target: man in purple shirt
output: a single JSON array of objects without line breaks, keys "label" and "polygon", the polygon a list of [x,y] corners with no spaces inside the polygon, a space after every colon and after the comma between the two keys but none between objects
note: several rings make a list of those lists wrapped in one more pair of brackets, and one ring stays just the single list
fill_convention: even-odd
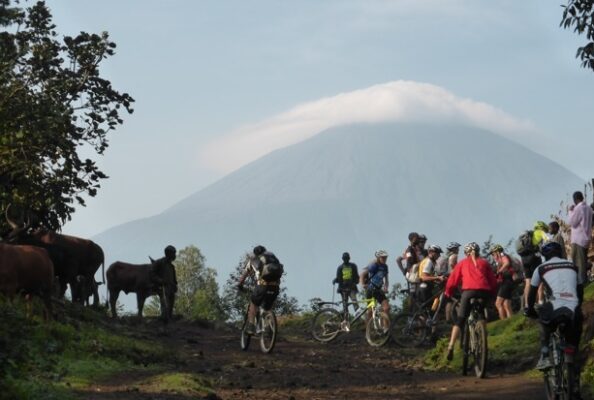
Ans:
[{"label": "man in purple shirt", "polygon": [[587,250],[591,241],[592,229],[592,218],[593,214],[592,209],[584,200],[582,192],[578,191],[573,194],[574,205],[570,207],[568,223],[571,228],[571,254],[573,263],[578,267],[579,274],[583,282],[587,282],[586,278],[587,258]]}]

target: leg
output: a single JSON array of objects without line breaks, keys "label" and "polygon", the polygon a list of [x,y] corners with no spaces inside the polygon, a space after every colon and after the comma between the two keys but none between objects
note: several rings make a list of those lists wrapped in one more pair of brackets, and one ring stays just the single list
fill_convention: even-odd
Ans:
[{"label": "leg", "polygon": [[143,309],[146,298],[146,297],[145,293],[141,292],[138,292],[137,294],[137,298],[138,316],[141,320],[143,316]]},{"label": "leg", "polygon": [[506,312],[503,305],[504,301],[503,297],[497,296],[496,300],[495,305],[497,309],[500,321],[506,318]]},{"label": "leg", "polygon": [[355,312],[358,311],[359,305],[355,302],[357,302],[357,291],[355,290],[351,290],[350,295],[350,300],[355,303],[353,306]]},{"label": "leg", "polygon": [[505,309],[506,317],[504,318],[511,318],[513,314],[512,307],[512,303],[511,299],[505,299],[503,303],[504,311]]},{"label": "leg", "polygon": [[111,309],[112,314],[112,318],[116,318],[117,316],[116,306],[118,297],[120,292],[121,291],[110,288],[108,288],[109,292],[109,301]]}]

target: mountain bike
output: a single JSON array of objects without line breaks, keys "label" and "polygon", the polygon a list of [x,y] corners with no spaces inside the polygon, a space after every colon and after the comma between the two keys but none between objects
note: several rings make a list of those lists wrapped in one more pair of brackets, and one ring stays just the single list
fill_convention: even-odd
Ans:
[{"label": "mountain bike", "polygon": [[419,305],[413,308],[412,313],[404,312],[397,315],[394,319],[392,325],[392,337],[396,344],[402,347],[417,347],[424,343],[427,337],[431,337],[434,333],[436,329],[439,314],[445,304],[445,295],[444,290],[441,290]]},{"label": "mountain bike", "polygon": [[486,373],[488,354],[487,333],[484,300],[479,298],[470,298],[470,304],[471,310],[464,327],[461,345],[463,353],[462,374],[467,375],[469,368],[469,362],[471,358],[474,366],[475,375],[479,378],[484,378]]},{"label": "mountain bike", "polygon": [[262,352],[269,353],[273,350],[276,342],[277,332],[277,321],[276,316],[273,310],[264,310],[261,306],[256,314],[256,331],[253,335],[247,332],[248,323],[249,303],[248,305],[241,329],[241,336],[240,343],[242,351],[248,351],[252,336],[257,336],[260,340],[260,348]]},{"label": "mountain bike", "polygon": [[[390,318],[386,313],[381,310],[381,304],[376,302],[375,298],[367,299],[357,302],[349,302],[347,297],[343,296],[342,306],[343,306],[342,312],[330,307],[323,308],[315,314],[312,324],[312,335],[315,340],[326,343],[332,341],[342,332],[350,332],[352,325],[370,310],[372,311],[371,316],[366,324],[366,339],[369,344],[374,347],[379,347],[384,345],[390,338]],[[352,317],[348,310],[348,305],[365,304],[365,307],[360,307]],[[330,302],[321,302],[320,305],[338,305],[338,303]]]},{"label": "mountain bike", "polygon": [[565,331],[568,325],[572,323],[570,318],[565,318],[558,321],[556,330],[552,332],[549,341],[549,354],[552,358],[553,364],[551,368],[544,370],[544,375],[545,391],[547,400],[568,400],[572,399],[574,393],[575,375],[575,367],[574,360],[575,348],[566,343],[565,335]]}]

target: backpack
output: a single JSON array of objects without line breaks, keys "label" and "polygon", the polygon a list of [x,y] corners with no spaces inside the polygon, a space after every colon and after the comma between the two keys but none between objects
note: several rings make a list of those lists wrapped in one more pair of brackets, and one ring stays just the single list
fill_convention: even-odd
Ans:
[{"label": "backpack", "polygon": [[284,266],[280,263],[278,259],[274,254],[269,252],[265,252],[260,256],[260,260],[263,266],[260,275],[261,279],[267,282],[274,282],[280,280],[284,271]]},{"label": "backpack", "polygon": [[406,279],[411,283],[418,283],[420,282],[419,269],[419,263],[415,263],[407,272],[406,275]]},{"label": "backpack", "polygon": [[524,279],[524,275],[522,261],[514,257],[508,256],[510,258],[512,271],[512,279],[517,282],[519,281],[523,281]]},{"label": "backpack", "polygon": [[522,233],[518,238],[516,242],[516,252],[521,256],[528,256],[533,254],[537,251],[535,247],[532,242],[533,232],[534,231],[528,230]]}]

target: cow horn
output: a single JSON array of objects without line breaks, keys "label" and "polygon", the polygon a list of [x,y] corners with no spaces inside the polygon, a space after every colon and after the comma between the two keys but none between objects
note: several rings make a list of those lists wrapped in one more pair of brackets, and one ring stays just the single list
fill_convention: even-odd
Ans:
[{"label": "cow horn", "polygon": [[19,228],[19,224],[18,224],[10,219],[9,214],[9,210],[12,205],[13,204],[9,204],[5,212],[5,217],[8,223],[14,231],[15,230]]},{"label": "cow horn", "polygon": [[150,256],[149,255],[149,260],[152,261],[150,262],[154,264],[156,261]]}]

